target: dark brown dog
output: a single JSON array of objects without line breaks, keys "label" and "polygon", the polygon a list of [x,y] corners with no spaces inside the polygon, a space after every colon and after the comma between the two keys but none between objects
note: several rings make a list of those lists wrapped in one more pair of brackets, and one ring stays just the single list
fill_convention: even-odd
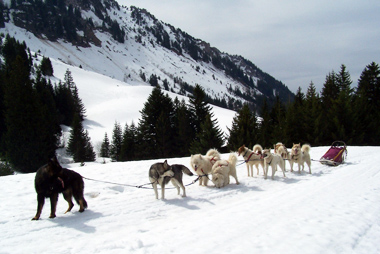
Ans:
[{"label": "dark brown dog", "polygon": [[76,172],[65,168],[62,168],[55,156],[45,165],[38,169],[35,178],[35,189],[37,193],[37,199],[38,203],[37,208],[37,212],[35,216],[32,220],[39,220],[45,200],[45,198],[50,198],[51,208],[51,213],[49,218],[55,218],[56,207],[58,199],[58,194],[62,193],[69,206],[65,213],[69,212],[73,208],[72,195],[80,207],[79,212],[83,212],[87,207],[87,203],[83,196],[84,184],[82,176]]}]

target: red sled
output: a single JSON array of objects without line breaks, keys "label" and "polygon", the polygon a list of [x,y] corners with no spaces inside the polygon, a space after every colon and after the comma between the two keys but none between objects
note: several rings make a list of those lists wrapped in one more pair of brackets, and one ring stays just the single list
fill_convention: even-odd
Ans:
[{"label": "red sled", "polygon": [[328,151],[322,156],[320,160],[321,164],[332,166],[337,166],[343,163],[344,163],[345,160],[347,156],[347,147],[344,141],[334,141]]}]

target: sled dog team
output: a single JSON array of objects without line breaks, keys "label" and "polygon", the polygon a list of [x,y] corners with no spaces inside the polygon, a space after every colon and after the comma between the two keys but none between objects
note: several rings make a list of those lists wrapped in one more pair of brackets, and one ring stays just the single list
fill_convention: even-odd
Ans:
[{"label": "sled dog team", "polygon": [[[69,206],[66,213],[70,211],[73,207],[72,196],[80,206],[79,212],[83,212],[88,206],[83,194],[84,188],[83,176],[71,170],[61,167],[56,157],[54,157],[37,171],[35,179],[35,187],[37,194],[37,212],[32,220],[38,220],[41,214],[45,198],[50,198],[51,208],[50,218],[56,217],[55,212],[59,193],[62,193]],[[274,147],[274,153],[271,153],[271,149],[264,149],[258,144],[251,150],[243,145],[238,150],[238,155],[243,157],[247,167],[248,177],[253,177],[253,165],[257,170],[257,175],[259,175],[259,166],[261,166],[266,180],[270,165],[272,170],[272,180],[279,165],[285,178],[285,160],[288,160],[292,171],[294,162],[298,164],[298,172],[304,169],[304,162],[308,165],[310,175],[311,173],[310,145],[293,144],[290,153],[282,143],[277,143]],[[230,175],[235,179],[236,184],[239,184],[236,169],[237,157],[234,153],[230,153],[228,160],[221,159],[219,152],[215,149],[211,149],[204,155],[201,154],[191,155],[190,162],[192,168],[198,176],[199,184],[207,186],[210,174],[211,180],[217,188],[222,188],[230,183]],[[161,198],[165,199],[165,185],[170,181],[176,187],[179,196],[182,188],[182,197],[186,197],[186,192],[182,180],[183,173],[193,177],[193,173],[185,166],[179,164],[169,165],[166,160],[162,163],[156,163],[151,166],[149,170],[149,179],[154,190],[156,199],[159,199],[157,185],[161,185]]]},{"label": "sled dog team", "polygon": [[[251,150],[243,145],[238,150],[238,155],[243,157],[247,167],[248,177],[253,177],[253,165],[257,170],[257,175],[259,175],[259,164],[262,168],[266,180],[270,166],[272,170],[271,178],[273,179],[278,165],[281,169],[285,178],[285,160],[288,160],[291,168],[292,173],[294,163],[298,163],[298,172],[304,171],[304,162],[308,165],[310,175],[311,173],[311,161],[309,152],[311,148],[308,144],[301,145],[295,143],[289,153],[285,145],[281,143],[277,143],[274,147],[274,153],[271,153],[271,149],[263,149],[260,145],[256,144]],[[230,183],[230,175],[235,179],[236,184],[239,184],[236,170],[237,156],[233,153],[230,154],[228,160],[222,160],[219,153],[216,149],[211,149],[204,155],[199,154],[191,155],[190,162],[191,167],[199,177],[199,185],[207,186],[210,174],[211,180],[217,188],[222,188]],[[189,169],[182,165],[176,165],[170,166],[165,159],[165,163],[156,163],[152,165],[149,171],[149,179],[152,184],[157,200],[158,196],[157,184],[161,185],[161,198],[164,199],[165,185],[171,180],[180,195],[180,187],[183,189],[183,197],[186,197],[185,188],[182,182],[182,178],[183,172],[190,176],[193,175]]]}]

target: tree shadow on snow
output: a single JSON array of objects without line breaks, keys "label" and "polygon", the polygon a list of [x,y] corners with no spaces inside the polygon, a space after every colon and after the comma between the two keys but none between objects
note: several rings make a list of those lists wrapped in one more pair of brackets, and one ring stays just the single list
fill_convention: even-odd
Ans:
[{"label": "tree shadow on snow", "polygon": [[[97,229],[93,226],[86,225],[86,222],[99,218],[103,216],[101,213],[95,212],[91,210],[85,210],[82,214],[77,211],[71,212],[71,214],[66,214],[66,216],[60,216],[53,219],[52,220],[52,221],[60,226],[68,228],[72,228],[76,230],[80,231],[84,233],[94,233]],[[67,216],[67,215],[71,215],[72,216]]]}]

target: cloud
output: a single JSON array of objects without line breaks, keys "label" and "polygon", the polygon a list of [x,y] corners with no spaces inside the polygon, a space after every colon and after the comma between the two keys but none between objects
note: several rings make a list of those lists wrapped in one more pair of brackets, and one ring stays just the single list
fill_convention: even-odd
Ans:
[{"label": "cloud", "polygon": [[198,0],[183,1],[165,0],[161,1],[147,0],[118,0],[125,5],[134,5],[141,8],[145,8],[159,19],[211,44],[224,52],[241,55],[250,60],[260,68],[284,83],[294,92],[300,87],[305,91],[312,80],[318,90],[321,90],[327,74],[333,70],[339,71],[341,64],[345,64],[351,75],[352,80],[356,83],[363,69],[373,61],[380,63],[380,25],[380,2],[376,0],[361,1],[351,0],[324,0],[316,1],[294,0],[285,1],[279,0],[240,0],[236,1]]}]

